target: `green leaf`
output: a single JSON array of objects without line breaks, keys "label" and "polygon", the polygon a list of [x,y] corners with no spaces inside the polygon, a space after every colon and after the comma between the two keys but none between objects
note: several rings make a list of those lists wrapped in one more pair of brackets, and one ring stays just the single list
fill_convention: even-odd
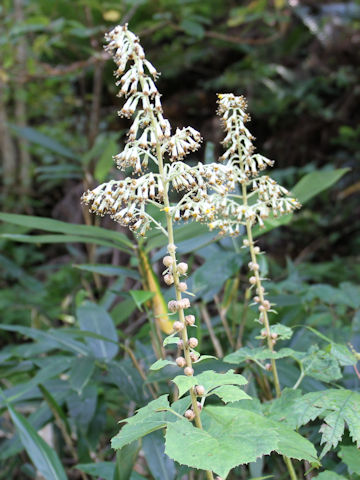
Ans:
[{"label": "green leaf", "polygon": [[44,398],[48,404],[51,410],[60,420],[63,424],[68,434],[71,435],[71,429],[66,415],[64,411],[51,394],[44,386],[40,384],[39,388]]},{"label": "green leaf", "polygon": [[207,406],[201,414],[204,430],[197,429],[189,422],[177,421],[168,425],[166,433],[166,443],[165,453],[179,463],[194,468],[213,471],[225,479],[230,470],[240,464],[244,464],[254,461],[260,456],[269,454],[278,443],[278,435],[266,419],[252,412],[223,406],[219,407]]},{"label": "green leaf", "polygon": [[95,360],[90,357],[80,357],[73,360],[71,369],[69,373],[69,382],[72,388],[77,391],[79,395],[81,394],[83,389],[87,384],[90,379],[95,367]]},{"label": "green leaf", "polygon": [[356,365],[358,361],[356,357],[349,349],[346,345],[343,345],[335,343],[330,343],[329,346],[324,349],[324,350],[329,351],[329,352],[339,363],[342,366]]},{"label": "green leaf", "polygon": [[95,264],[84,264],[80,265],[73,265],[74,267],[84,271],[87,271],[95,273],[106,276],[123,276],[137,280],[141,279],[139,273],[135,270],[129,268],[117,266],[108,265],[104,264],[105,265]]},{"label": "green leaf", "polygon": [[38,434],[28,421],[22,415],[18,413],[8,404],[8,409],[12,420],[20,436],[21,441],[28,454],[39,473],[47,480],[67,480],[66,474],[56,453]]},{"label": "green leaf", "polygon": [[150,291],[139,290],[135,291],[134,290],[130,290],[129,292],[139,310],[142,310],[142,305],[149,300],[154,296],[154,292]]},{"label": "green leaf", "polygon": [[136,461],[137,455],[140,448],[139,442],[137,441],[127,445],[116,451],[116,465],[114,473],[112,480],[131,480],[133,471],[133,467]]},{"label": "green leaf", "polygon": [[317,477],[316,475],[315,480],[347,480],[346,477],[345,477],[334,472],[328,471],[323,471],[325,472],[321,472]]},{"label": "green leaf", "polygon": [[319,464],[316,450],[312,443],[282,423],[273,422],[273,425],[279,436],[278,446],[274,449],[280,454],[284,456],[299,460],[306,460],[312,463]]},{"label": "green leaf", "polygon": [[94,176],[97,181],[101,183],[105,181],[107,176],[113,165],[113,161],[112,157],[118,152],[118,147],[117,143],[114,138],[109,138],[106,143],[106,146],[102,154],[97,162],[96,161],[95,167]]},{"label": "green leaf", "polygon": [[224,385],[214,389],[211,393],[212,393],[216,395],[220,398],[221,398],[224,403],[228,403],[243,400],[251,400],[252,398],[242,390],[238,387],[233,385]]},{"label": "green leaf", "polygon": [[75,235],[80,235],[86,237],[96,238],[99,240],[112,240],[115,244],[116,248],[126,247],[125,250],[129,252],[133,250],[133,244],[124,234],[107,229],[95,226],[73,224],[48,218],[27,215],[13,214],[2,212],[0,212],[0,220],[8,223],[26,227],[30,229],[38,229],[62,234]]},{"label": "green leaf", "polygon": [[89,237],[73,235],[36,235],[14,234],[6,233],[0,235],[1,238],[23,243],[43,244],[60,243],[88,243],[95,244],[110,248],[115,248],[117,246],[108,241],[93,237]]},{"label": "green leaf", "polygon": [[94,303],[87,301],[77,309],[77,317],[79,321],[80,327],[83,330],[90,331],[108,338],[113,342],[108,342],[103,340],[88,338],[86,340],[93,353],[96,358],[104,359],[108,361],[114,358],[118,352],[118,345],[114,344],[117,340],[117,333],[111,317],[106,310]]},{"label": "green leaf", "polygon": [[354,446],[341,446],[340,451],[338,455],[347,466],[351,474],[354,473],[359,473],[360,471],[360,453],[359,449]]},{"label": "green leaf", "polygon": [[217,387],[224,385],[236,385],[241,386],[247,384],[248,382],[245,377],[239,374],[235,374],[233,370],[229,370],[228,372],[224,373],[218,373],[212,370],[208,370],[194,377],[197,385],[202,385],[205,387],[206,393]]},{"label": "green leaf", "polygon": [[153,478],[156,480],[174,480],[176,473],[174,461],[165,455],[164,436],[161,431],[155,431],[144,437],[142,443],[142,449],[144,453],[146,461]]},{"label": "green leaf", "polygon": [[192,20],[186,19],[181,22],[180,26],[188,35],[193,36],[199,39],[203,38],[204,34],[205,31],[203,26],[199,23]]},{"label": "green leaf", "polygon": [[178,336],[176,336],[176,333],[174,333],[164,338],[163,342],[163,346],[166,346],[170,344],[178,344],[179,340]]},{"label": "green leaf", "polygon": [[162,408],[168,408],[169,404],[167,399],[167,395],[162,395],[157,399],[152,401],[146,406],[138,410],[135,416],[132,417],[125,420],[126,424],[115,437],[112,438],[111,443],[112,448],[119,449],[128,444],[133,442],[154,431],[166,426],[166,413],[157,411]]},{"label": "green leaf", "polygon": [[192,376],[178,375],[172,381],[177,385],[179,392],[179,398],[183,396],[186,392],[190,390],[190,388],[198,384],[199,384],[196,379]]},{"label": "green leaf", "polygon": [[309,173],[302,178],[295,186],[292,190],[292,194],[303,204],[323,191],[329,188],[339,180],[345,174],[351,170],[348,168],[342,168],[344,169],[330,170],[326,170],[316,171]]},{"label": "green leaf", "polygon": [[115,468],[115,463],[111,462],[96,462],[98,463],[79,464],[74,467],[75,468],[93,476],[99,477],[105,480],[113,480],[114,476]]},{"label": "green leaf", "polygon": [[360,446],[360,393],[344,389],[340,390],[330,389],[324,391],[308,393],[294,402],[291,409],[293,415],[288,419],[296,428],[306,424],[310,421],[319,417],[323,419],[323,424],[321,428],[322,437],[321,442],[324,446],[321,457],[325,455],[332,447],[336,447],[343,435],[346,423],[349,430],[350,435],[359,448]]},{"label": "green leaf", "polygon": [[56,140],[40,132],[33,128],[29,127],[23,127],[11,125],[11,129],[20,137],[27,140],[32,143],[39,145],[44,148],[60,155],[71,160],[75,160],[79,158],[77,154],[61,144]]},{"label": "green leaf", "polygon": [[259,360],[276,359],[284,358],[289,356],[293,356],[297,353],[293,349],[287,348],[280,349],[279,351],[272,351],[269,349],[262,347],[251,348],[247,347],[244,347],[224,357],[223,361],[227,363],[231,363],[233,364],[245,362],[247,360],[251,360],[255,361]]},{"label": "green leaf", "polygon": [[303,368],[305,374],[314,378],[321,381],[328,382],[340,379],[342,376],[340,368],[337,360],[329,353],[323,350],[321,350],[316,346],[314,345],[309,348],[309,350],[306,355],[300,360],[302,364]]},{"label": "green leaf", "polygon": [[150,370],[154,371],[159,370],[163,368],[168,365],[172,365],[176,366],[176,364],[174,361],[170,361],[165,359],[160,359],[151,365]]}]

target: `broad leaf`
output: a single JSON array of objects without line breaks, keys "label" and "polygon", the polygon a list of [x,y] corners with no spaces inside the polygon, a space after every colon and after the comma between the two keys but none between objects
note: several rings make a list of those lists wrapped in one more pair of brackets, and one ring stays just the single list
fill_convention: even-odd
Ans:
[{"label": "broad leaf", "polygon": [[350,473],[359,473],[360,471],[360,450],[354,446],[341,446],[340,451],[338,455],[347,466],[349,470]]},{"label": "broad leaf", "polygon": [[114,476],[115,468],[115,463],[111,462],[96,462],[98,463],[79,464],[74,467],[79,470],[93,476],[99,477],[105,480],[113,480]]},{"label": "broad leaf", "polygon": [[165,446],[164,435],[159,431],[155,431],[144,437],[142,443],[142,449],[144,453],[146,461],[153,478],[156,480],[174,480],[176,473],[175,462],[165,454]]}]

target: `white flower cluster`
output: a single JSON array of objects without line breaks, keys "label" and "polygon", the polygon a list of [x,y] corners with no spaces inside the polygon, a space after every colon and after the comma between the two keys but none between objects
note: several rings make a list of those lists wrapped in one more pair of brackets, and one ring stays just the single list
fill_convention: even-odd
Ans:
[{"label": "white flower cluster", "polygon": [[[154,66],[147,60],[137,37],[125,25],[116,27],[105,36],[108,43],[105,49],[112,54],[117,67],[114,74],[118,79],[117,84],[121,87],[118,95],[127,97],[125,103],[118,114],[127,118],[134,116],[133,122],[129,130],[127,142],[123,151],[114,157],[117,167],[121,170],[132,166],[134,174],[142,174],[143,169],[146,169],[150,160],[158,165],[158,156],[167,155],[171,161],[181,160],[189,153],[198,149],[201,142],[201,135],[191,127],[179,129],[172,135],[169,121],[164,118],[160,95],[154,83],[159,75]],[[164,189],[170,187],[156,174],[148,174],[133,180],[127,179],[121,182],[112,181],[85,193],[82,198],[83,203],[91,205],[90,211],[102,215],[109,213],[113,219],[123,225],[127,225],[140,235],[144,235],[150,226],[150,218],[145,209],[147,203],[154,203],[155,199],[161,202]],[[178,180],[173,172],[171,179],[177,189],[181,184],[186,185],[187,179],[181,173]],[[191,182],[193,189],[195,183]]]},{"label": "white flower cluster", "polygon": [[175,219],[187,219],[191,218],[208,224],[210,229],[219,229],[221,234],[232,235],[239,235],[242,226],[249,220],[251,225],[255,224],[264,225],[264,220],[272,213],[276,216],[291,212],[301,206],[296,199],[287,196],[289,192],[268,176],[258,176],[260,170],[273,165],[273,161],[259,154],[254,153],[253,137],[244,124],[251,119],[246,112],[247,106],[244,97],[231,94],[220,95],[218,112],[226,132],[226,136],[222,143],[228,148],[220,158],[221,164],[202,166],[215,177],[215,182],[207,181],[211,189],[211,193],[203,190],[201,185],[197,192],[193,190],[181,200],[175,209]]}]

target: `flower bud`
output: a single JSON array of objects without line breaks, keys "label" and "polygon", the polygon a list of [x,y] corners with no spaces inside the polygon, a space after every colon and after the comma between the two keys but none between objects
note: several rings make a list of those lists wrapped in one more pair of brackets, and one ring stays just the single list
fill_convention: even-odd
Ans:
[{"label": "flower bud", "polygon": [[243,242],[243,244],[245,247],[249,247],[250,243],[248,239],[244,239]]},{"label": "flower bud", "polygon": [[263,305],[267,311],[268,310],[271,308],[271,305],[269,301],[268,300],[264,300],[263,303]]},{"label": "flower bud", "polygon": [[192,362],[196,362],[199,358],[199,354],[197,352],[193,351],[194,352],[190,352],[190,357]]},{"label": "flower bud", "polygon": [[185,275],[188,270],[188,264],[184,262],[182,262],[177,265],[177,270],[180,275]]},{"label": "flower bud", "polygon": [[267,336],[267,332],[266,329],[262,329],[260,333],[262,337],[266,337]]},{"label": "flower bud", "polygon": [[178,367],[183,368],[185,367],[186,363],[186,361],[184,357],[177,357],[175,361]]},{"label": "flower bud", "polygon": [[271,363],[267,363],[265,364],[265,368],[267,371],[271,371],[272,369],[272,365]]},{"label": "flower bud", "polygon": [[258,307],[260,312],[262,312],[266,311],[266,309],[264,305],[261,305]]},{"label": "flower bud", "polygon": [[177,345],[179,349],[183,349],[183,341],[184,340],[180,339],[179,340],[177,343]]},{"label": "flower bud", "polygon": [[198,341],[195,337],[191,337],[190,339],[189,337],[188,344],[190,348],[196,348],[198,345]]},{"label": "flower bud", "polygon": [[255,248],[254,246],[254,252],[255,254],[259,254],[260,253],[260,249],[257,245]]},{"label": "flower bud", "polygon": [[278,334],[274,332],[272,333],[271,334],[271,338],[275,340],[278,338]]},{"label": "flower bud", "polygon": [[177,302],[178,309],[185,309],[190,308],[190,302],[188,298],[184,298],[178,301]]},{"label": "flower bud", "polygon": [[174,282],[174,278],[172,274],[166,274],[164,277],[164,282],[168,285],[172,285]]},{"label": "flower bud", "polygon": [[189,315],[185,316],[185,322],[187,326],[193,326],[195,323],[195,316],[193,315]]},{"label": "flower bud", "polygon": [[191,367],[188,366],[184,368],[184,374],[187,376],[193,376],[194,372],[194,369]]},{"label": "flower bud", "polygon": [[170,312],[176,312],[178,309],[178,302],[176,300],[172,300],[168,302],[168,308]]},{"label": "flower bud", "polygon": [[171,255],[171,253],[175,253],[177,247],[173,244],[169,244],[167,248],[168,251]]},{"label": "flower bud", "polygon": [[197,402],[197,406],[199,411],[201,411],[203,407],[204,406],[200,403],[202,402]]},{"label": "flower bud", "polygon": [[195,392],[197,396],[203,396],[205,394],[205,390],[204,386],[201,385],[197,385],[195,388]]},{"label": "flower bud", "polygon": [[187,289],[187,284],[185,282],[181,282],[178,284],[178,288],[181,292],[185,292]]},{"label": "flower bud", "polygon": [[195,414],[192,409],[191,411],[190,409],[185,412],[184,416],[190,421],[194,420],[195,416]]},{"label": "flower bud", "polygon": [[168,255],[163,258],[163,262],[164,266],[169,267],[173,264],[173,259],[172,257]]},{"label": "flower bud", "polygon": [[184,324],[183,323],[179,321],[175,321],[173,324],[173,329],[177,332],[181,331],[184,327]]},{"label": "flower bud", "polygon": [[256,278],[255,276],[251,276],[249,279],[250,284],[254,285],[256,282]]},{"label": "flower bud", "polygon": [[254,299],[255,302],[258,303],[260,302],[260,300],[259,296],[255,296]]}]

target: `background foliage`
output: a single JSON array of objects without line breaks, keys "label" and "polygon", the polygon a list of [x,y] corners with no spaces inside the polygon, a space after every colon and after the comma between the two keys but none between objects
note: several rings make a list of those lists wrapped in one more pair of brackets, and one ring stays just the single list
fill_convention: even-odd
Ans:
[{"label": "background foliage", "polygon": [[[2,159],[1,227],[1,389],[1,478],[35,478],[37,470],[46,478],[165,479],[181,478],[186,472],[164,455],[162,437],[156,431],[140,445],[130,444],[115,457],[108,440],[117,432],[116,422],[168,389],[175,367],[149,373],[149,366],[161,353],[159,330],[168,331],[170,319],[155,321],[154,312],[164,312],[167,292],[155,281],[163,246],[162,239],[153,233],[141,246],[128,234],[105,220],[97,224],[79,204],[81,192],[115,174],[111,157],[121,149],[128,123],[114,115],[119,104],[112,76],[113,64],[102,50],[103,34],[115,24],[128,21],[132,30],[140,35],[149,59],[163,73],[159,83],[167,116],[175,126],[193,125],[204,135],[204,147],[193,159],[208,162],[217,158],[222,132],[215,114],[216,91],[246,94],[253,117],[252,128],[262,153],[276,160],[275,178],[293,189],[305,207],[286,224],[259,238],[261,245],[268,251],[267,268],[272,281],[268,287],[282,323],[296,328],[294,336],[280,345],[306,352],[301,390],[305,394],[326,388],[324,383],[359,390],[359,375],[353,367],[357,360],[344,346],[349,342],[360,351],[359,235],[359,108],[359,1],[275,1],[165,0],[150,1],[36,0],[4,0],[0,8],[0,147]],[[254,312],[247,302],[245,258],[239,251],[239,242],[224,239],[214,244],[214,236],[195,224],[178,228],[179,251],[189,259],[191,289],[196,295],[196,310],[206,322],[197,332],[203,352],[223,357],[241,346],[255,346]],[[320,480],[359,478],[359,455],[346,432],[339,445],[324,457]],[[253,363],[241,364],[242,358],[231,359],[250,376],[249,393],[263,401],[272,399],[267,378]],[[233,478],[254,478],[269,474],[286,479],[284,468],[271,457],[234,471]],[[298,378],[297,362],[278,361],[282,386],[292,387]],[[321,419],[300,431],[318,443]],[[220,362],[211,367],[220,371],[224,368]],[[224,329],[224,315],[230,327]]]}]

